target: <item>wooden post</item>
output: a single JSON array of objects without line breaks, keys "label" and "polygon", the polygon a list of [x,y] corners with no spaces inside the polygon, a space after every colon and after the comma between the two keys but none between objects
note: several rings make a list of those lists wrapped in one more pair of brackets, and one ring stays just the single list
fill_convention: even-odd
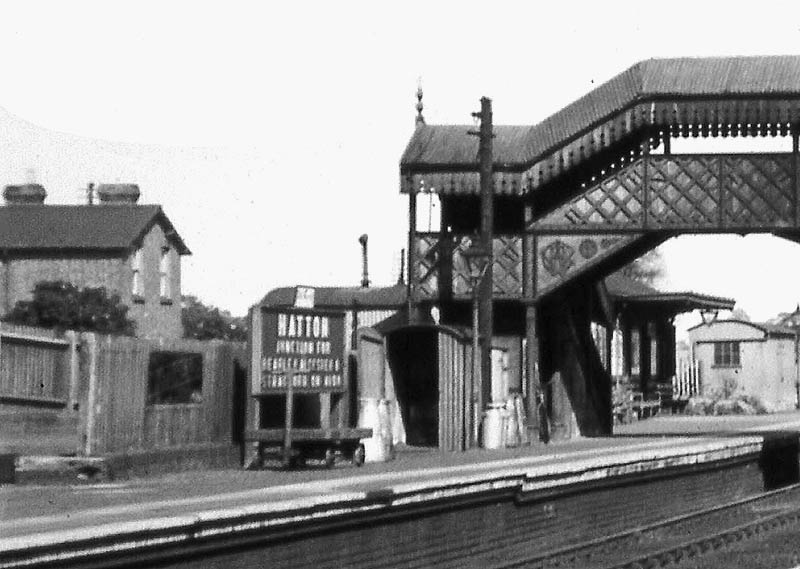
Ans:
[{"label": "wooden post", "polygon": [[[249,315],[250,325],[250,332],[248,336],[249,352],[251,356],[248,362],[248,379],[245,391],[245,399],[246,419],[245,430],[249,429],[254,431],[260,429],[262,424],[261,409],[261,399],[256,398],[252,394],[260,392],[262,349],[262,342],[261,337],[263,322],[263,315],[260,305],[251,307]],[[257,442],[248,445],[248,441],[243,441],[244,448],[243,455],[243,466],[249,468],[262,463],[262,444]]]},{"label": "wooden post", "polygon": [[417,262],[416,245],[416,228],[417,206],[416,199],[417,195],[416,188],[412,188],[409,194],[409,213],[408,262],[407,306],[408,314],[408,322],[412,323],[416,322],[416,301],[417,275],[415,269],[415,263]]},{"label": "wooden post", "polygon": [[487,402],[491,400],[492,372],[491,354],[493,331],[493,235],[494,206],[493,201],[493,143],[492,108],[491,99],[483,97],[481,101],[479,141],[481,229],[481,244],[487,257],[487,265],[479,287],[480,294],[479,307],[479,323],[481,347],[481,388],[479,392],[479,417]]},{"label": "wooden post", "polygon": [[471,446],[475,447],[479,446],[479,429],[481,414],[481,398],[482,356],[480,342],[479,309],[479,300],[477,292],[473,290],[472,341],[472,353],[473,357],[470,394],[470,402],[468,412],[470,418],[471,428]]},{"label": "wooden post", "polygon": [[88,388],[86,406],[81,416],[84,417],[83,422],[83,430],[82,452],[83,456],[92,456],[97,449],[96,432],[96,409],[99,389],[97,375],[97,365],[98,355],[97,336],[93,333],[87,333],[86,336],[89,360],[88,363]]},{"label": "wooden post", "polygon": [[642,149],[643,177],[643,186],[642,227],[647,228],[648,224],[650,192],[650,175],[649,171],[650,153],[650,138],[648,137],[643,144]]},{"label": "wooden post", "polygon": [[800,167],[800,161],[799,157],[800,151],[800,129],[796,125],[791,128],[792,142],[792,171],[794,191],[794,202],[795,228],[800,227],[800,173],[797,168]]},{"label": "wooden post", "polygon": [[78,400],[79,394],[79,355],[78,350],[79,346],[78,335],[75,331],[67,331],[65,335],[69,343],[68,349],[69,371],[68,398],[68,410],[73,412],[79,410],[79,404]]},{"label": "wooden post", "polygon": [[0,308],[2,308],[3,313],[7,313],[11,310],[12,300],[10,296],[11,268],[11,262],[7,249],[2,249],[0,252],[0,268],[2,268],[2,283],[0,283],[2,287],[2,304],[0,304]]},{"label": "wooden post", "polygon": [[[536,238],[532,228],[534,218],[533,205],[529,197],[524,206],[524,225],[526,230],[522,242],[523,284],[523,297],[526,304],[525,359],[525,367],[524,371],[527,395],[526,406],[528,425],[539,431],[539,440],[546,438],[546,434],[541,432],[540,423],[540,407],[544,400],[544,396],[539,375],[539,334],[537,328],[537,307],[534,303],[536,292],[536,249]],[[529,442],[534,442],[529,438]]]},{"label": "wooden post", "polygon": [[285,370],[287,384],[286,399],[285,425],[283,447],[283,465],[287,467],[291,465],[292,461],[292,436],[293,418],[294,396],[293,387],[294,371],[292,368]]},{"label": "wooden post", "polygon": [[534,426],[539,432],[538,436],[540,441],[547,442],[548,434],[542,431],[540,415],[544,409],[545,395],[542,389],[539,368],[539,355],[540,351],[537,316],[537,307],[529,304],[526,308],[526,366],[525,373],[528,384],[528,396],[527,405],[528,425]]},{"label": "wooden post", "polygon": [[651,383],[650,378],[650,364],[651,350],[650,337],[649,320],[644,320],[640,330],[639,338],[640,342],[639,352],[640,356],[640,390],[645,398],[648,398],[649,388]]}]

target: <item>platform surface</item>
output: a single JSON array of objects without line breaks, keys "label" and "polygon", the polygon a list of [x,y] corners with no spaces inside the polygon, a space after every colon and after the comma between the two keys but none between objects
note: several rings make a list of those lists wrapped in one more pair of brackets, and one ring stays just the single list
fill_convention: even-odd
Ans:
[{"label": "platform surface", "polygon": [[679,460],[715,460],[731,453],[756,452],[761,439],[759,433],[773,431],[800,431],[800,413],[746,417],[657,417],[621,427],[615,436],[601,439],[581,439],[557,444],[490,451],[480,450],[452,453],[412,449],[399,453],[396,460],[357,468],[344,461],[331,470],[320,467],[288,472],[276,470],[247,471],[239,470],[198,471],[120,482],[63,486],[9,485],[0,487],[0,551],[27,542],[45,542],[52,538],[102,531],[118,524],[166,523],[179,517],[224,512],[229,515],[258,508],[278,511],[302,505],[361,496],[369,492],[387,491],[410,492],[435,486],[523,476],[533,480],[556,479],[568,484],[569,477],[607,476],[624,471],[625,465],[651,464],[653,468]]}]

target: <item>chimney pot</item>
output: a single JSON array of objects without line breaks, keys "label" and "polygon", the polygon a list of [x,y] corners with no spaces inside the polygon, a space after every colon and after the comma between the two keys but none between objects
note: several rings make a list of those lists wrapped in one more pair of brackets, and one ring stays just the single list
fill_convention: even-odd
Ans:
[{"label": "chimney pot", "polygon": [[32,205],[43,204],[46,197],[46,191],[42,185],[34,183],[28,183],[19,185],[8,185],[4,187],[3,195],[6,205]]},{"label": "chimney pot", "polygon": [[101,184],[97,186],[96,193],[101,204],[108,205],[132,205],[137,203],[140,196],[139,185],[130,183],[114,183],[112,184]]}]

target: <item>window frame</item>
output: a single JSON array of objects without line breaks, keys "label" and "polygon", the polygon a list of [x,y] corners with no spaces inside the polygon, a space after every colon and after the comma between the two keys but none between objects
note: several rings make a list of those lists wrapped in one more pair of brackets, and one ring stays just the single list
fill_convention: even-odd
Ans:
[{"label": "window frame", "polygon": [[713,367],[720,368],[741,368],[741,341],[717,341],[713,342],[714,349],[713,358]]},{"label": "window frame", "polygon": [[170,257],[170,247],[166,246],[161,248],[161,255],[159,261],[159,293],[162,303],[166,302],[170,303],[172,299],[171,268],[172,264]]},{"label": "window frame", "polygon": [[142,272],[143,260],[143,249],[140,245],[134,252],[131,258],[132,277],[131,286],[131,293],[135,301],[143,301],[144,297],[144,281]]}]

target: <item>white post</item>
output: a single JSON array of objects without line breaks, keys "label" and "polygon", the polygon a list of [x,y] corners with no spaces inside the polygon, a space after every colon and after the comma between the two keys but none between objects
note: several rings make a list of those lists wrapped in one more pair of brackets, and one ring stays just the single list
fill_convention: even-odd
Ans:
[{"label": "white post", "polygon": [[83,452],[84,456],[91,456],[96,449],[95,433],[97,394],[98,389],[97,374],[97,362],[98,354],[96,334],[92,333],[86,334],[89,356],[89,372],[87,402],[85,413],[86,419],[85,426]]}]

